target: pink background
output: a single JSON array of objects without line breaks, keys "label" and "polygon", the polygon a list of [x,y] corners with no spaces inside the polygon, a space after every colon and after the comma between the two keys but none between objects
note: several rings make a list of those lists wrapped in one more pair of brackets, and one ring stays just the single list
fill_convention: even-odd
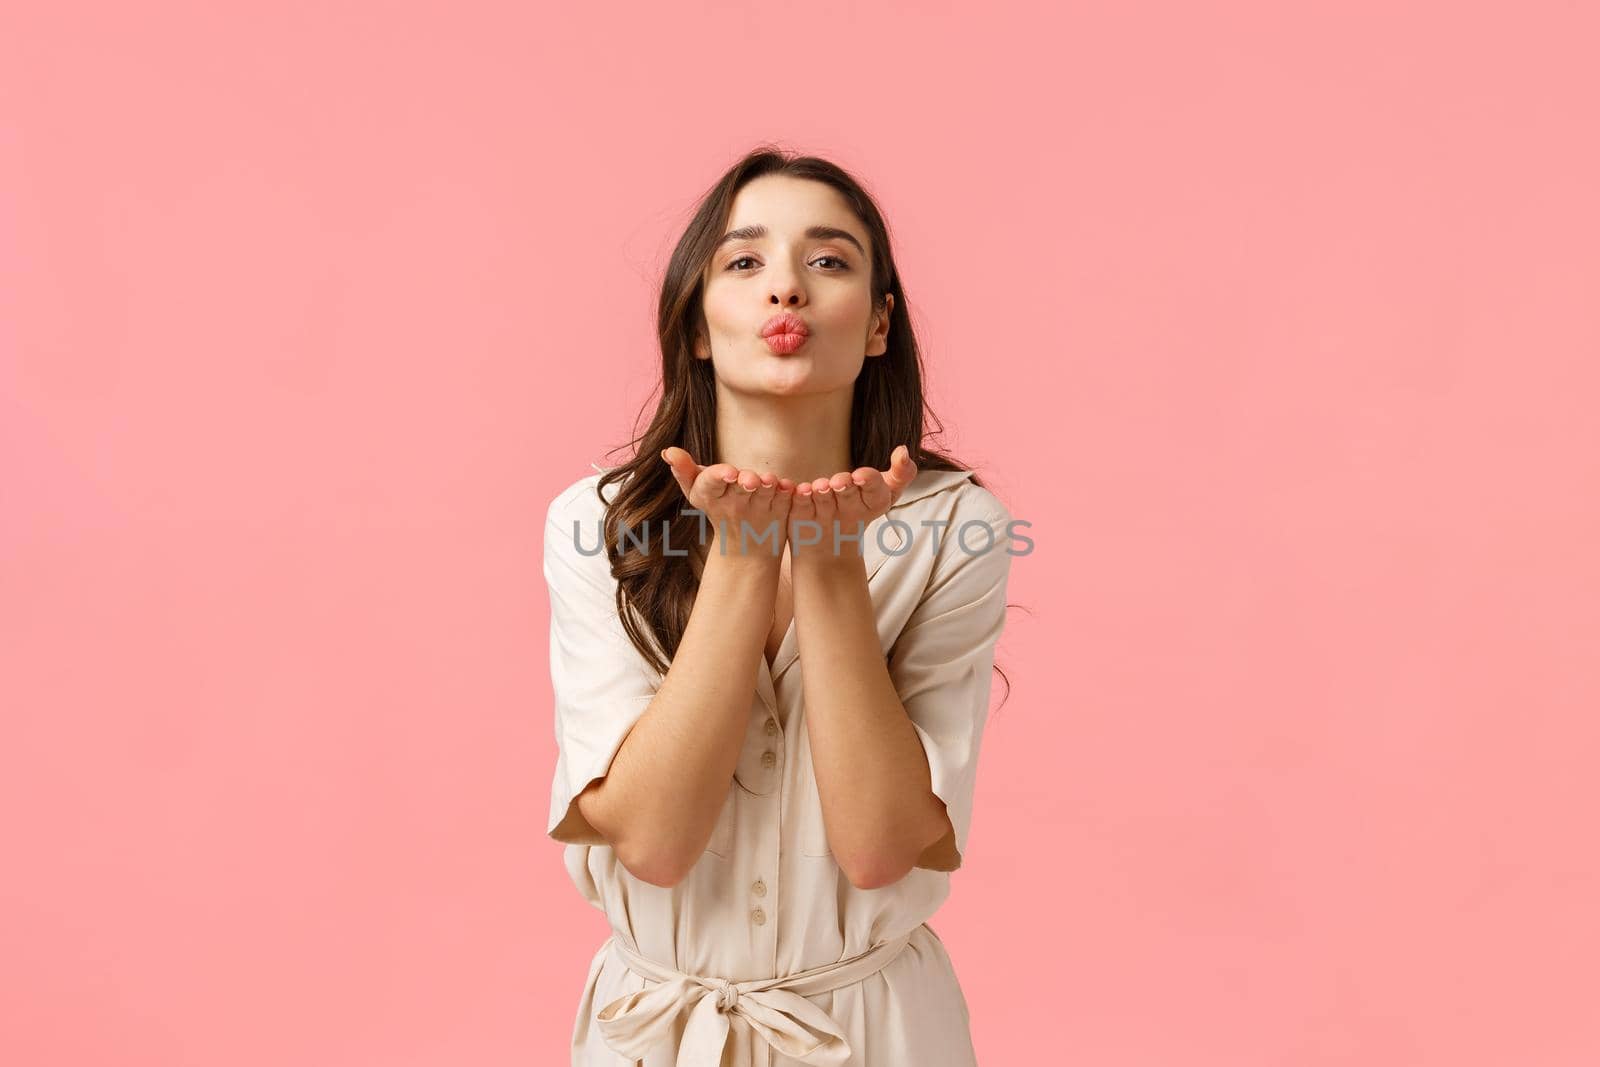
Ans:
[{"label": "pink background", "polygon": [[580,901],[543,830],[554,759],[540,547],[544,504],[625,438],[654,381],[654,286],[694,198],[741,152],[764,139],[830,156],[867,180],[889,215],[948,445],[1033,526],[1037,551],[1014,564],[1012,623],[999,655],[1014,688],[986,734],[971,851],[935,926],[961,974],[984,1064],[1586,1067],[1595,1063],[1600,709],[1600,153],[1599,17],[1581,4],[1108,4],[1088,6],[609,5],[547,17],[516,4],[66,4],[37,1],[0,14],[0,982],[0,1058],[15,1065],[446,1067],[560,1063],[603,917]]}]

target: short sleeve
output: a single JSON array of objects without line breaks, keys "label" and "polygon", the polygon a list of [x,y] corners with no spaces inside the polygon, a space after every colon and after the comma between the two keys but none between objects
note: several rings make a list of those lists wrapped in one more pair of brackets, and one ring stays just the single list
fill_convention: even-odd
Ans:
[{"label": "short sleeve", "polygon": [[547,836],[569,844],[602,845],[608,844],[580,813],[574,799],[592,782],[604,777],[629,731],[646,710],[662,679],[630,642],[615,608],[616,585],[603,544],[603,505],[595,496],[593,475],[556,497],[546,514],[543,568],[550,599],[550,666],[558,757],[552,785]]},{"label": "short sleeve", "polygon": [[970,828],[977,762],[990,699],[996,648],[1006,620],[1006,593],[1010,568],[1010,516],[991,497],[990,508],[976,518],[952,519],[938,548],[941,557],[925,591],[890,652],[889,673],[927,755],[933,792],[945,803],[951,826],[944,838],[922,851],[914,866],[946,872],[960,868]]}]

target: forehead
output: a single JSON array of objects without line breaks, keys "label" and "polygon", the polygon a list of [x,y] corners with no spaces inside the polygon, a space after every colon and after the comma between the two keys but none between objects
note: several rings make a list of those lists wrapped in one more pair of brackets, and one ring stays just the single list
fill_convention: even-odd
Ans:
[{"label": "forehead", "polygon": [[758,224],[767,226],[775,238],[788,238],[813,225],[833,226],[856,234],[864,246],[870,248],[870,237],[841,193],[825,183],[783,175],[765,175],[751,181],[738,191],[732,204],[726,229]]}]

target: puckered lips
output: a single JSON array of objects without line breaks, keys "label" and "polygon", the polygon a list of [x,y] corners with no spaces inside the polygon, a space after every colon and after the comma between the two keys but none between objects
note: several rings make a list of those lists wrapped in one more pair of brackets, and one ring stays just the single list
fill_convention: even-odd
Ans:
[{"label": "puckered lips", "polygon": [[793,312],[782,312],[771,317],[762,325],[760,333],[774,354],[787,355],[803,346],[811,331],[802,318]]}]

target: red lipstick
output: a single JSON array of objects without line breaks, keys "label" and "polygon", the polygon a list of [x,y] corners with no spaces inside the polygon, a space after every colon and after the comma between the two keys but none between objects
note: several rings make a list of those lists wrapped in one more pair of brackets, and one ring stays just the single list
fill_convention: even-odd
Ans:
[{"label": "red lipstick", "polygon": [[762,325],[760,333],[765,339],[770,349],[776,354],[787,355],[798,349],[807,339],[810,331],[803,319],[791,312],[782,312],[771,317]]}]

